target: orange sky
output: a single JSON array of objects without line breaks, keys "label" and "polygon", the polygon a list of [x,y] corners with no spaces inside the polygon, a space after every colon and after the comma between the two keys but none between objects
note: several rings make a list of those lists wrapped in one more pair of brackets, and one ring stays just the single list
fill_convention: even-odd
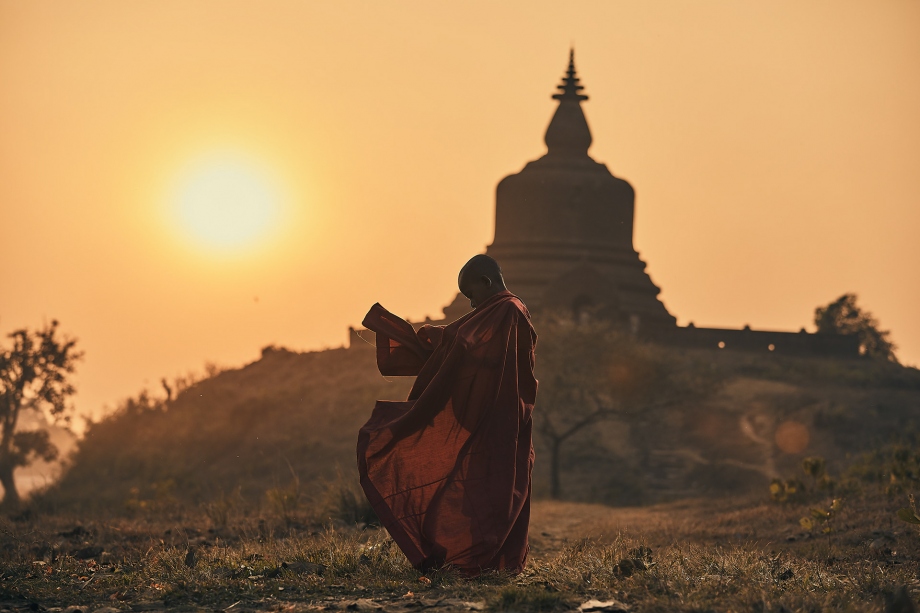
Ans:
[{"label": "orange sky", "polygon": [[[920,363],[920,111],[920,2],[815,1],[393,2],[82,1],[78,2],[0,1],[0,333],[58,318],[87,352],[79,373],[78,407],[87,414],[208,361],[232,367],[253,360],[271,342],[300,350],[340,345],[375,300],[405,316],[435,315],[454,295],[457,269],[492,239],[495,184],[545,151],[541,138],[556,103],[549,98],[563,72],[571,42],[589,99],[584,108],[595,138],[591,154],[637,188],[636,246],[678,323],[793,330],[810,324],[814,307],[852,290],[892,333],[904,362]],[[256,245],[219,253],[195,242],[170,214],[175,185],[194,161],[217,153],[241,158],[268,177],[283,199],[278,226]]]}]

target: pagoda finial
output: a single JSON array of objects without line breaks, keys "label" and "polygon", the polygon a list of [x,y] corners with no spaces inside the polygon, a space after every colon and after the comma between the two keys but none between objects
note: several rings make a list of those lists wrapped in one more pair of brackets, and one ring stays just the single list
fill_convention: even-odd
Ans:
[{"label": "pagoda finial", "polygon": [[552,98],[558,100],[568,99],[581,101],[588,99],[588,96],[580,93],[585,87],[579,84],[580,79],[577,76],[574,60],[574,48],[570,46],[569,63],[562,84],[557,86],[561,93],[554,94]]},{"label": "pagoda finial", "polygon": [[584,88],[579,82],[574,63],[574,49],[570,48],[569,60],[567,69],[561,85],[556,86],[560,93],[553,94],[552,98],[559,101],[559,105],[547,129],[545,139],[549,154],[554,156],[559,155],[580,157],[585,158],[592,141],[591,134],[581,107],[581,101],[587,100],[588,96],[580,93]]}]

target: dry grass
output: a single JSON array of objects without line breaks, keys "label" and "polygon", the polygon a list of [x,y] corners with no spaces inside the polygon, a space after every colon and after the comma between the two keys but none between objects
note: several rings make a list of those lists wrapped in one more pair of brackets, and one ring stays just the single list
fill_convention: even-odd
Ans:
[{"label": "dry grass", "polygon": [[170,607],[247,610],[349,609],[354,610],[405,610],[436,607],[447,610],[569,611],[589,598],[621,601],[635,611],[885,611],[885,596],[905,585],[915,598],[920,591],[920,534],[893,518],[895,508],[904,501],[877,495],[857,497],[847,502],[828,534],[804,531],[797,521],[810,507],[754,501],[730,503],[718,500],[676,503],[641,509],[614,509],[593,505],[536,503],[532,527],[534,549],[528,569],[520,576],[489,575],[470,582],[447,572],[419,576],[382,530],[343,524],[303,525],[276,517],[239,517],[222,527],[212,524],[203,513],[192,516],[121,518],[78,525],[72,518],[53,516],[0,523],[0,598],[10,607],[80,605],[88,609],[106,606],[127,609]]}]

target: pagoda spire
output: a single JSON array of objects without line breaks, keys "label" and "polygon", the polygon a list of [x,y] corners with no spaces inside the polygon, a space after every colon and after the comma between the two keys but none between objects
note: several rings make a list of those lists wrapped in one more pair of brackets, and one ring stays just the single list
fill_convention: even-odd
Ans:
[{"label": "pagoda spire", "polygon": [[551,97],[560,102],[549,125],[544,139],[547,146],[549,155],[555,156],[578,157],[588,157],[587,152],[592,142],[592,137],[580,103],[589,97],[581,93],[584,88],[580,83],[576,70],[574,60],[574,49],[570,49],[568,66],[561,84],[557,86],[558,92]]},{"label": "pagoda spire", "polygon": [[570,48],[569,61],[567,69],[562,84],[557,86],[561,93],[554,94],[552,98],[558,100],[568,99],[580,101],[588,100],[588,96],[580,93],[585,87],[579,84],[580,80],[577,76],[574,60],[574,48]]}]

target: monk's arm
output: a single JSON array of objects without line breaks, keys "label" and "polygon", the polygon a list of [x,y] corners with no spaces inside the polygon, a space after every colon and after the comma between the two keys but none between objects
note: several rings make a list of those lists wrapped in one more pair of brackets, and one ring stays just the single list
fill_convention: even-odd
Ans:
[{"label": "monk's arm", "polygon": [[431,354],[431,345],[426,336],[416,333],[409,323],[388,311],[379,304],[373,305],[362,323],[367,329],[374,331],[376,335],[377,361],[379,371],[386,376],[416,376]]},{"label": "monk's arm", "polygon": [[424,347],[430,352],[433,348],[440,344],[443,334],[445,326],[425,324],[420,327],[416,334],[423,347]]}]

